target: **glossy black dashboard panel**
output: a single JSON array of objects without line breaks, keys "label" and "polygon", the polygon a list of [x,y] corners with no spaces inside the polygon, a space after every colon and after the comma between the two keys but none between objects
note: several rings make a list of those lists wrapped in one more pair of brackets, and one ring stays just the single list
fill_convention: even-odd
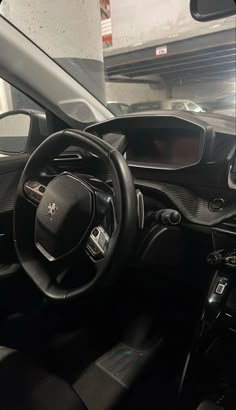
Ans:
[{"label": "glossy black dashboard panel", "polygon": [[175,127],[152,129],[142,129],[129,132],[129,140],[126,152],[126,158],[130,165],[148,167],[156,167],[168,169],[177,169],[193,165],[197,163],[201,160],[203,150],[204,138],[204,130],[203,130],[194,126],[188,127]]},{"label": "glossy black dashboard panel", "polygon": [[88,127],[87,131],[99,136],[115,147],[119,146],[119,141],[122,141],[122,153],[126,155],[128,163],[133,169],[134,177],[177,184],[186,184],[228,188],[228,168],[232,161],[235,145],[235,124],[233,118],[223,116],[219,117],[200,115],[196,116],[190,113],[161,112],[156,114],[144,114],[120,117]]},{"label": "glossy black dashboard panel", "polygon": [[158,115],[143,115],[119,117],[109,121],[87,128],[88,131],[100,136],[112,145],[114,140],[125,137],[127,141],[126,155],[128,162],[134,166],[162,169],[179,169],[199,163],[204,158],[205,154],[211,154],[214,131],[208,124],[196,119],[189,115],[185,116],[180,114],[173,113]]}]

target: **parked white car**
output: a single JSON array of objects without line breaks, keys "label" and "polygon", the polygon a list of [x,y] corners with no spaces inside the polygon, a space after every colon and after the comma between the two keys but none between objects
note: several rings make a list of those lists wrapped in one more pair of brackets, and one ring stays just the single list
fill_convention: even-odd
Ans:
[{"label": "parked white car", "polygon": [[203,108],[201,106],[190,100],[180,99],[168,99],[170,100],[166,100],[141,102],[130,105],[129,109],[129,113],[138,112],[152,111],[161,110],[194,111],[195,112],[204,112]]}]

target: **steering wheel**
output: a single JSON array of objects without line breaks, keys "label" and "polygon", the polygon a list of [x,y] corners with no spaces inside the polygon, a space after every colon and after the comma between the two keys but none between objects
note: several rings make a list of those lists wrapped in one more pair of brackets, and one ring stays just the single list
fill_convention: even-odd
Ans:
[{"label": "steering wheel", "polygon": [[[24,169],[19,183],[14,210],[14,237],[17,255],[20,262],[25,271],[44,294],[53,299],[63,300],[81,296],[85,293],[109,282],[121,271],[132,251],[135,241],[138,223],[137,210],[137,198],[132,176],[125,160],[119,152],[101,139],[88,133],[76,130],[64,130],[51,135],[39,146],[29,159]],[[64,172],[49,180],[41,171],[69,146],[75,146],[90,153],[104,161],[109,170],[110,184],[91,176],[78,174],[71,171]]]}]

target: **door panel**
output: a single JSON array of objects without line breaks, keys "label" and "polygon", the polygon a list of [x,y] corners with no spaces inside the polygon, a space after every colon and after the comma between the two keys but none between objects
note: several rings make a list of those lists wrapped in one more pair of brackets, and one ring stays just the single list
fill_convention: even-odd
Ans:
[{"label": "door panel", "polygon": [[0,214],[6,212],[12,211],[13,208],[15,195],[20,176],[29,156],[27,155],[23,155],[16,158],[12,157],[6,158],[0,158]]},{"label": "door panel", "polygon": [[28,297],[27,296],[26,288],[29,287],[29,281],[18,263],[14,247],[13,236],[13,212],[15,197],[20,177],[29,155],[22,155],[11,157],[4,157],[0,158],[0,318],[2,318],[18,311],[22,310],[23,305]]},{"label": "door panel", "polygon": [[23,168],[28,158],[28,155],[22,155],[15,158],[11,157],[7,158],[7,157],[0,158],[0,275],[4,264],[8,264],[15,261],[15,256],[13,244],[13,212],[15,196],[17,189],[18,184]]},{"label": "door panel", "polygon": [[[48,134],[46,127],[42,126],[43,134],[41,131],[41,125],[40,120],[45,121],[45,114],[42,108],[21,92],[0,78],[0,114],[1,118],[16,110],[29,112],[33,110],[39,114],[31,121],[31,127],[29,137],[26,148],[26,153],[12,154],[7,154],[4,150],[4,143],[1,144],[0,159],[0,319],[7,316],[12,313],[23,311],[24,307],[32,297],[33,291],[33,287],[31,281],[21,268],[18,262],[14,246],[13,235],[13,213],[15,197],[20,177],[24,167],[31,153],[41,142]],[[5,139],[7,143],[5,149],[10,145],[15,149],[11,150],[17,152],[18,140],[21,136],[20,129],[20,122],[18,125],[18,118],[20,121],[20,116],[8,117],[12,119],[14,127],[14,133],[5,137],[5,128],[0,121],[1,141]],[[8,137],[11,144],[8,144]]]}]

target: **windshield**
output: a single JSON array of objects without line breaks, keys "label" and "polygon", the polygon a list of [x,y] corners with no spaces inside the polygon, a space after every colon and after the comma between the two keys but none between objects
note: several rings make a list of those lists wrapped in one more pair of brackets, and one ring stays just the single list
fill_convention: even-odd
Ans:
[{"label": "windshield", "polygon": [[66,0],[3,0],[0,7],[1,14],[24,33],[82,85],[113,112],[115,116],[129,113],[164,110],[175,110],[199,112],[210,112],[235,116],[236,107],[235,96],[235,16],[211,22],[200,23],[193,20],[189,10],[189,0]]}]

